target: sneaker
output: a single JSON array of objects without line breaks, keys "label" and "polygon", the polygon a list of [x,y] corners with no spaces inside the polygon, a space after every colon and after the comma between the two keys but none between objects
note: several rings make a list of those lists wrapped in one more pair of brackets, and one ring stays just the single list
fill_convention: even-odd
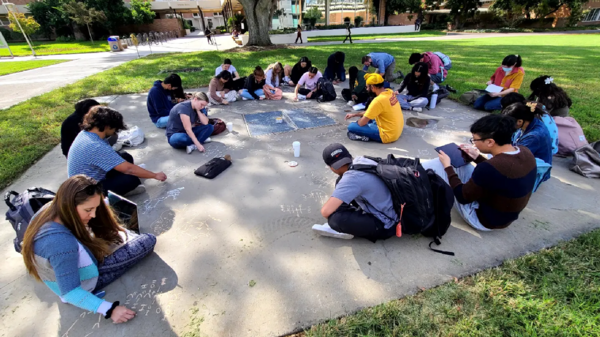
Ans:
[{"label": "sneaker", "polygon": [[242,96],[242,100],[247,101],[248,99],[249,98],[243,97]]},{"label": "sneaker", "polygon": [[417,112],[422,112],[422,108],[420,107],[412,107],[411,110]]},{"label": "sneaker", "polygon": [[204,143],[208,143],[212,142],[211,138],[209,137],[205,139],[207,140],[204,141]]},{"label": "sneaker", "polygon": [[398,78],[396,79],[401,79],[405,78],[404,74],[400,71],[399,71],[394,75]]},{"label": "sneaker", "polygon": [[370,141],[370,138],[365,136],[361,136],[357,134],[350,132],[348,132],[347,135],[350,140],[354,140],[367,142]]},{"label": "sneaker", "polygon": [[260,95],[259,98],[264,99],[265,99],[266,96],[264,95]]},{"label": "sneaker", "polygon": [[197,147],[193,144],[186,147],[186,152],[187,154],[191,154],[194,150],[197,150]]},{"label": "sneaker", "polygon": [[449,85],[446,85],[446,89],[451,92],[456,94],[457,92],[457,90]]},{"label": "sneaker", "polygon": [[352,101],[348,101],[347,104],[349,106],[353,106],[356,104]]},{"label": "sneaker", "polygon": [[306,96],[304,95],[300,95],[299,93],[298,98],[298,100],[306,100]]},{"label": "sneaker", "polygon": [[141,184],[136,187],[136,188],[129,192],[124,195],[126,197],[128,197],[138,195],[146,192],[146,187],[142,184]]},{"label": "sneaker", "polygon": [[284,83],[288,83],[292,80],[291,79],[289,76],[285,76],[283,80],[284,80]]},{"label": "sneaker", "polygon": [[326,223],[322,225],[316,224],[312,226],[312,229],[320,235],[323,236],[331,237],[341,239],[350,239],[354,238],[354,236],[350,234],[338,232],[332,229],[328,224],[329,223]]}]

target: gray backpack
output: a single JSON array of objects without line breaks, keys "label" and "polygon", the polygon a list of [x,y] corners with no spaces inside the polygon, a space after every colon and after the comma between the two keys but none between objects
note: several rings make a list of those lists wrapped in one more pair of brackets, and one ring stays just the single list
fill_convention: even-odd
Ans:
[{"label": "gray backpack", "polygon": [[474,103],[482,94],[481,91],[477,90],[472,90],[462,94],[459,99],[459,101],[465,104],[470,105]]},{"label": "gray backpack", "polygon": [[21,251],[21,244],[28,226],[35,213],[46,204],[54,199],[56,193],[42,188],[30,188],[20,194],[14,191],[8,191],[3,198],[9,209],[6,213],[6,218],[11,224],[16,233],[16,237],[13,241],[15,250],[20,253]]},{"label": "gray backpack", "polygon": [[600,178],[600,141],[599,141],[583,146],[573,152],[573,162],[571,166],[570,165],[570,170],[584,176],[588,178]]}]

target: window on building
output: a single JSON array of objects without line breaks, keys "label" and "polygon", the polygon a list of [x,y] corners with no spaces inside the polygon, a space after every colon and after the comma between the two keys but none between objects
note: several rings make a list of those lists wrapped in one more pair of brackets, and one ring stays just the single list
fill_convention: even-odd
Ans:
[{"label": "window on building", "polygon": [[600,21],[600,8],[596,8],[591,10],[584,19],[583,21],[587,22],[592,21]]}]

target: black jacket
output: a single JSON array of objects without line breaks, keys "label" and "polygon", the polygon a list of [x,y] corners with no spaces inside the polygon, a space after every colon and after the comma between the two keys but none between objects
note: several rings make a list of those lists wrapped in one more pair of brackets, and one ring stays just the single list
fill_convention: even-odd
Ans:
[{"label": "black jacket", "polygon": [[300,79],[304,73],[308,72],[311,66],[312,68],[312,63],[310,60],[308,63],[307,61],[307,66],[303,68],[301,66],[301,62],[296,63],[293,68],[292,71],[291,75],[291,79],[294,84],[297,84]]},{"label": "black jacket", "polygon": [[254,99],[259,99],[259,95],[258,97],[254,92],[259,89],[262,89],[265,84],[265,79],[264,79],[260,82],[256,82],[255,78],[256,77],[252,74],[247,77],[244,87],[250,94]]},{"label": "black jacket", "polygon": [[73,142],[81,130],[80,125],[82,122],[85,114],[79,114],[75,112],[67,117],[62,124],[61,131],[61,147],[63,154],[67,157],[70,148]]},{"label": "black jacket", "polygon": [[416,97],[426,97],[429,93],[429,81],[425,84],[421,86],[417,81],[416,77],[412,73],[408,73],[401,85],[400,89],[397,91],[400,93],[405,89],[403,88],[408,88],[408,95]]}]

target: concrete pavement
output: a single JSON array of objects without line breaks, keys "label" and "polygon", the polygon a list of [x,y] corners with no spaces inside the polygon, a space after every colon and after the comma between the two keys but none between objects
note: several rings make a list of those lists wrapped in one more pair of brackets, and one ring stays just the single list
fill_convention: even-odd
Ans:
[{"label": "concrete pavement", "polygon": [[[3,62],[52,59],[66,59],[72,61],[12,74],[0,76],[0,92],[7,93],[0,96],[0,109],[4,109],[20,102],[75,82],[84,78],[117,66],[125,62],[138,58],[135,47],[130,47],[121,52],[111,52],[41,56],[35,57],[20,57],[13,59],[8,58],[0,60],[0,68]],[[217,50],[222,50],[237,47],[230,36],[217,36],[215,45],[209,45],[204,36],[195,36],[176,39],[160,45],[144,46],[139,46],[138,50],[141,57],[156,53],[185,52]]]},{"label": "concrete pavement", "polygon": [[[13,231],[7,222],[0,222],[0,260],[4,261],[0,281],[0,336],[176,336],[197,329],[205,336],[279,336],[322,321],[414,293],[421,287],[426,288],[497,265],[505,260],[547,247],[600,226],[597,193],[600,181],[584,178],[566,169],[570,160],[555,158],[552,179],[542,185],[518,220],[507,229],[488,233],[478,233],[468,227],[457,213],[453,213],[453,225],[444,238],[442,249],[456,252],[454,257],[434,253],[427,248],[429,240],[418,236],[408,236],[371,243],[362,239],[340,240],[316,236],[311,229],[312,224],[325,222],[319,211],[332,192],[336,176],[322,163],[321,150],[333,141],[345,144],[353,155],[385,156],[389,153],[430,159],[436,157],[434,147],[451,142],[466,142],[471,135],[467,131],[470,124],[485,114],[448,100],[429,113],[442,119],[425,130],[406,126],[400,140],[391,144],[352,142],[346,138],[345,104],[340,99],[326,103],[289,101],[292,92],[288,88],[282,101],[243,101],[209,109],[211,115],[234,123],[234,131],[213,137],[213,142],[206,145],[207,152],[187,154],[168,145],[163,131],[151,124],[145,106],[146,96],[142,94],[120,96],[110,104],[124,114],[127,124],[140,126],[146,133],[146,141],[139,147],[128,149],[138,163],[144,163],[150,170],[166,172],[167,182],[146,181],[147,192],[132,199],[139,204],[141,231],[157,234],[158,242],[154,253],[106,289],[108,301],[119,300],[137,311],[138,317],[124,325],[115,325],[100,317],[63,303],[43,285],[26,275],[21,256],[12,247]],[[337,125],[258,137],[249,137],[242,113],[303,109],[324,113],[336,121]],[[34,165],[8,189],[21,191],[33,185],[56,190],[66,176],[65,159],[57,147]],[[215,180],[208,180],[194,176],[193,170],[214,157],[232,155],[233,165]],[[292,141],[301,141],[301,158],[293,158]],[[288,160],[295,160],[300,164],[293,168],[288,166]],[[0,212],[6,212],[6,205],[0,205]]]}]

